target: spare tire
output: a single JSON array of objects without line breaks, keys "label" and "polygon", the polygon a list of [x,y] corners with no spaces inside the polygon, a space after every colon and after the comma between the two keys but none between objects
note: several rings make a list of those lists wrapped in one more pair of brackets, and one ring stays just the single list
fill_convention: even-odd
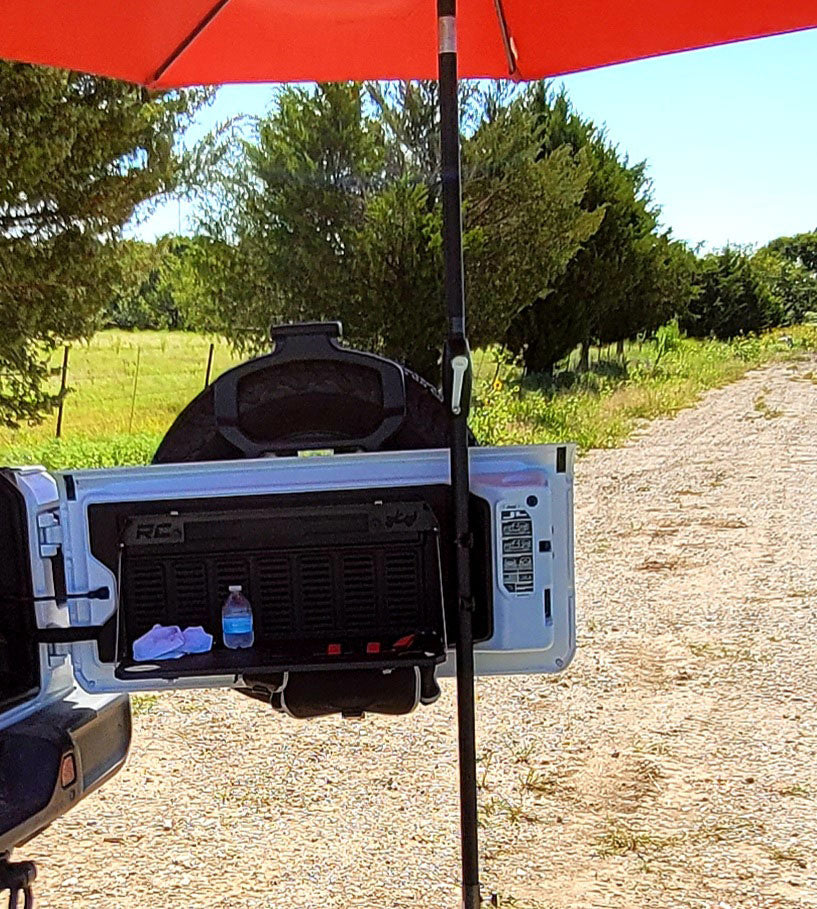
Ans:
[{"label": "spare tire", "polygon": [[[341,362],[315,360],[282,364],[279,368],[250,375],[240,385],[238,412],[241,425],[248,434],[280,445],[292,440],[294,453],[298,447],[298,439],[308,434],[325,438],[327,449],[344,450],[343,441],[364,437],[381,419],[382,395],[377,375],[370,370]],[[225,460],[245,457],[244,453],[220,434],[214,411],[214,391],[211,385],[190,402],[174,421],[155,453],[153,463]],[[396,432],[382,444],[379,450],[410,450],[448,447],[450,420],[441,395],[435,388],[415,373],[405,369],[405,417]]]}]

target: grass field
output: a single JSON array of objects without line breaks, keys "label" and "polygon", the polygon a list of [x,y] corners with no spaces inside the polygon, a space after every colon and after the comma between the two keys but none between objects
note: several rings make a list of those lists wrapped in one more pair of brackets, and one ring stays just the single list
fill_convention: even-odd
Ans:
[{"label": "grass field", "polygon": [[[565,368],[552,380],[534,376],[523,377],[520,370],[491,350],[476,351],[474,361],[476,379],[472,425],[480,441],[492,444],[577,441],[582,449],[617,446],[641,421],[674,412],[695,402],[703,391],[735,380],[749,369],[774,359],[796,357],[817,349],[817,326],[799,326],[729,343],[684,339],[671,329],[663,329],[656,340],[628,346],[625,352],[626,367],[606,350],[584,375]],[[0,462],[7,464],[41,463],[50,468],[121,465],[147,463],[165,431],[185,404],[202,389],[211,339],[190,333],[105,331],[70,351],[62,439],[54,439],[56,415],[50,415],[37,426],[0,430]],[[213,377],[238,362],[224,342],[215,343]],[[54,368],[62,362],[60,351],[54,357]]]},{"label": "grass field", "polygon": [[[211,338],[190,333],[105,331],[97,334],[89,343],[73,346],[69,354],[68,391],[64,408],[62,439],[55,439],[56,413],[47,417],[41,424],[16,430],[0,429],[0,461],[7,463],[41,463],[53,468],[68,466],[111,466],[148,462],[164,433],[184,406],[203,389]],[[213,339],[215,343],[212,374],[213,378],[239,361],[223,341]],[[62,363],[62,350],[54,354],[52,364],[56,370]],[[59,376],[54,375],[54,390],[59,388]]]}]

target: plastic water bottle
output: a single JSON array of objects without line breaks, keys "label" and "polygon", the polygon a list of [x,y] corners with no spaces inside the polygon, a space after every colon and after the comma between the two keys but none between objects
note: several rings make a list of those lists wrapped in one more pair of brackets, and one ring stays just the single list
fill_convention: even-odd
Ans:
[{"label": "plastic water bottle", "polygon": [[243,596],[241,585],[234,585],[229,587],[229,595],[222,609],[222,622],[223,638],[225,646],[232,649],[245,648],[251,647],[254,642],[253,617],[250,602]]}]

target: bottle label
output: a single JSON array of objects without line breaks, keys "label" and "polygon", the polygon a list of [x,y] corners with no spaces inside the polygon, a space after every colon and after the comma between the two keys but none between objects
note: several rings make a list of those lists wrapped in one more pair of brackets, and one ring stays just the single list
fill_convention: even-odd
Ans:
[{"label": "bottle label", "polygon": [[253,622],[251,616],[230,616],[222,618],[223,634],[230,634],[234,635],[245,634],[250,634],[253,630]]}]

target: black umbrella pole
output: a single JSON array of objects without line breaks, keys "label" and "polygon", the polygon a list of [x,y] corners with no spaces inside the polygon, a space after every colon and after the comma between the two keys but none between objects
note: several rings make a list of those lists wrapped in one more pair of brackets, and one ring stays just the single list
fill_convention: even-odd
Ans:
[{"label": "black umbrella pole", "polygon": [[480,902],[477,807],[473,631],[473,600],[471,586],[471,538],[469,512],[468,418],[471,388],[471,363],[466,334],[463,269],[456,26],[456,0],[438,0],[439,92],[440,96],[444,277],[444,286],[447,320],[447,333],[443,359],[443,386],[451,418],[450,459],[455,536],[458,597],[457,672],[463,909],[479,909]]}]

